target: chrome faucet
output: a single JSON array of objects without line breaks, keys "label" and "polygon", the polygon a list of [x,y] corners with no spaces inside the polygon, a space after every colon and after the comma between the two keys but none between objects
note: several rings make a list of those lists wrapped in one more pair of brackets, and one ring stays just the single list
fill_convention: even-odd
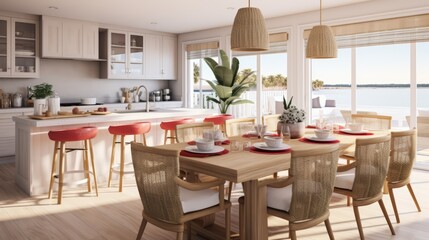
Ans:
[{"label": "chrome faucet", "polygon": [[140,85],[137,89],[136,93],[138,96],[140,89],[140,88],[144,88],[146,92],[145,91],[146,101],[146,112],[149,112],[149,93],[147,89],[144,85]]}]

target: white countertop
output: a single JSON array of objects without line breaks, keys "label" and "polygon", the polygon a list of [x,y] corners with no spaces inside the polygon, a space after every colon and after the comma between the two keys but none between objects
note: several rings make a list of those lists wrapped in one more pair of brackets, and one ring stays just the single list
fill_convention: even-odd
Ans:
[{"label": "white countertop", "polygon": [[24,125],[31,127],[44,127],[57,126],[68,125],[87,124],[115,122],[130,121],[136,121],[157,119],[170,118],[170,119],[175,117],[179,118],[206,115],[212,115],[216,113],[214,110],[200,109],[176,108],[170,109],[158,109],[153,112],[143,112],[121,113],[113,113],[105,115],[92,115],[80,117],[66,118],[53,119],[47,120],[38,120],[32,119],[27,116],[14,116],[13,119],[17,124]]}]

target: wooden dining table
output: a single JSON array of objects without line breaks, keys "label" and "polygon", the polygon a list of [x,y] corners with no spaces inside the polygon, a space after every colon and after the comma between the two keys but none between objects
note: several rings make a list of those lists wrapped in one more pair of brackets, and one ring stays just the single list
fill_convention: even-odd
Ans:
[{"label": "wooden dining table", "polygon": [[[259,183],[260,179],[281,171],[288,170],[291,164],[291,153],[276,154],[244,150],[242,149],[238,151],[231,151],[226,154],[201,158],[197,157],[180,156],[180,167],[189,170],[205,174],[237,183],[242,183],[245,197],[245,208],[246,214],[245,223],[245,233],[246,239],[255,240],[268,239],[266,204],[266,190],[259,187]],[[389,134],[389,131],[378,131],[371,135],[356,135],[334,134],[335,138],[339,140],[339,148],[342,150],[350,149],[355,143],[356,138],[365,138]],[[292,139],[287,142],[293,150],[311,150],[322,148],[327,144],[305,142],[297,139]],[[183,150],[189,144],[185,143],[178,143],[169,145],[157,146],[159,148],[168,149]],[[238,136],[228,138],[232,141],[248,142],[255,143],[263,140],[256,138],[246,138]],[[306,129],[306,135],[311,135],[314,129]],[[229,145],[224,145],[225,149],[229,149]]]}]

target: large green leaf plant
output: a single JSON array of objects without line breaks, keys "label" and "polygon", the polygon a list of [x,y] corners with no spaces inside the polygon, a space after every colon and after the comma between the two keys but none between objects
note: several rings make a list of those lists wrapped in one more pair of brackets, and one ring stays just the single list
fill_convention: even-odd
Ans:
[{"label": "large green leaf plant", "polygon": [[255,82],[248,78],[254,73],[253,71],[246,73],[242,76],[239,76],[238,72],[239,68],[239,60],[234,57],[231,65],[228,57],[224,51],[220,50],[221,65],[211,58],[204,58],[205,61],[210,68],[214,74],[216,80],[205,80],[212,88],[215,92],[218,98],[207,96],[207,101],[211,101],[218,104],[220,112],[223,114],[227,113],[228,109],[230,105],[236,105],[240,104],[253,103],[252,101],[245,99],[240,98],[241,94],[255,86]]}]

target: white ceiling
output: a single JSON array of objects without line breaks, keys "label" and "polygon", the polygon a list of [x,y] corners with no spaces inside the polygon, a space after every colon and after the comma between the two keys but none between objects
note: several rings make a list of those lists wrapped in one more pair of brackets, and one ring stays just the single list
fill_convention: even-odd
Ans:
[{"label": "white ceiling", "polygon": [[[172,33],[182,33],[224,26],[232,25],[233,20],[236,13],[239,8],[247,6],[248,0],[1,0],[0,10],[13,12],[54,16],[91,21],[100,23],[118,25]],[[269,18],[317,10],[319,9],[319,0],[252,0],[250,6],[260,8],[265,18]],[[375,0],[323,0],[323,8],[329,8]],[[55,7],[59,9],[48,8],[51,6]]]}]

